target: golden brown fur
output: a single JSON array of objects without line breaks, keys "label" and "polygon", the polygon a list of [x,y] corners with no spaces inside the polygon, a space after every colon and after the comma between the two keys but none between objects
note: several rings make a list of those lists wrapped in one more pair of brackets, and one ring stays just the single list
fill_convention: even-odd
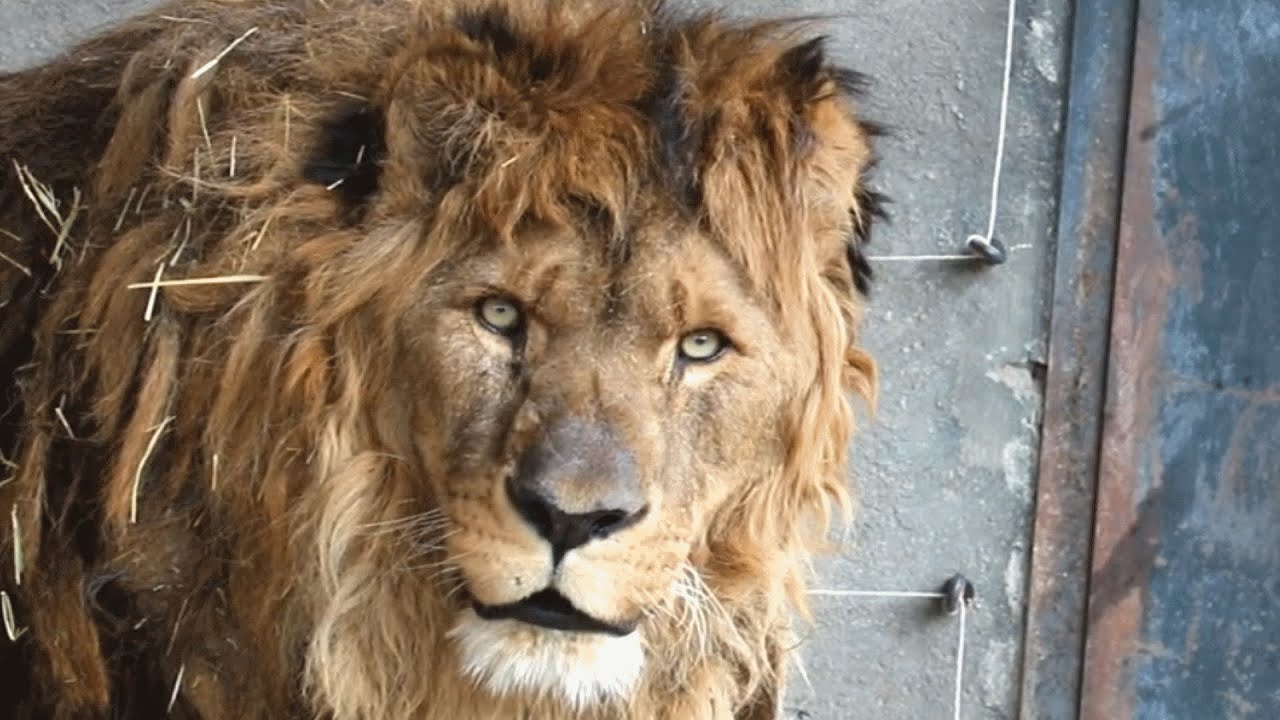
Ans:
[{"label": "golden brown fur", "polygon": [[[126,23],[43,67],[0,77],[0,361],[6,374],[0,495],[1,585],[22,637],[0,640],[0,703],[21,718],[160,717],[206,718],[773,718],[785,680],[791,610],[802,606],[806,563],[833,509],[848,512],[845,449],[854,425],[846,393],[873,394],[873,362],[855,344],[866,268],[860,251],[876,202],[860,179],[871,163],[870,129],[853,114],[853,74],[834,69],[791,22],[744,24],[637,3],[506,0],[190,0]],[[466,674],[450,636],[469,595],[486,604],[514,601],[549,570],[546,550],[499,489],[515,458],[555,416],[591,419],[618,438],[652,512],[634,527],[565,555],[559,588],[591,616],[638,623],[646,657],[637,684],[624,694],[575,707],[553,693],[495,693]],[[477,325],[471,307],[494,288],[524,304],[532,318],[518,348]],[[681,334],[708,325],[724,330],[733,347],[713,364],[672,364]],[[129,289],[130,283],[235,276],[236,282]],[[580,645],[529,631],[542,653],[568,652]],[[58,213],[42,208],[38,182],[59,200]],[[210,70],[195,71],[252,30]]]}]

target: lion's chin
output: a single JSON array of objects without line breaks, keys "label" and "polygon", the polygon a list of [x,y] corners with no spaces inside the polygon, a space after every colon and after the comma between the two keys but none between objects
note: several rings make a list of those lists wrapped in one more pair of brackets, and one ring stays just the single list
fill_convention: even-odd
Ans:
[{"label": "lion's chin", "polygon": [[639,631],[622,636],[549,630],[515,620],[484,620],[471,608],[462,611],[448,636],[456,643],[462,672],[496,696],[534,695],[555,697],[576,709],[624,698],[635,688],[644,664],[644,653]]}]

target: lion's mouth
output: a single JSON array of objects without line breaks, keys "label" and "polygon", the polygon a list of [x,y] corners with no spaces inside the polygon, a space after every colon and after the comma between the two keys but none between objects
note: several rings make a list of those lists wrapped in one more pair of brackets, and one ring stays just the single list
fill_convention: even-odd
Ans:
[{"label": "lion's mouth", "polygon": [[517,602],[500,605],[485,605],[473,600],[473,607],[478,616],[486,620],[512,619],[549,629],[570,632],[592,632],[620,636],[628,635],[635,629],[634,625],[623,625],[604,622],[579,610],[564,596],[552,588],[547,588]]}]

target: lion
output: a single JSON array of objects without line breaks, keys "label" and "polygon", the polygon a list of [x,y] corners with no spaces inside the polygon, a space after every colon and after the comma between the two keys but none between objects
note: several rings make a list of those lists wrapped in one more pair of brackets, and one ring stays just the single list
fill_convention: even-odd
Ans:
[{"label": "lion", "polygon": [[0,76],[0,354],[6,374],[0,494],[0,587],[7,638],[0,639],[0,703],[16,718],[648,719],[753,720],[779,717],[811,560],[853,510],[847,456],[861,401],[873,407],[876,365],[859,340],[870,276],[865,247],[882,206],[870,184],[876,127],[861,116],[862,76],[833,64],[808,20],[749,21],[642,0],[179,0],[109,28],[42,66]]}]

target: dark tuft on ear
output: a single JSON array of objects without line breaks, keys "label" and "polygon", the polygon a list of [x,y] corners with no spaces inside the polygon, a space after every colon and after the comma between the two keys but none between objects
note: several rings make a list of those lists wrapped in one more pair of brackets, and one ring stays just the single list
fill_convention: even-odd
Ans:
[{"label": "dark tuft on ear", "polygon": [[865,297],[869,297],[871,284],[874,279],[874,274],[864,250],[860,243],[855,239],[846,244],[846,256],[855,286],[859,293]]},{"label": "dark tuft on ear", "polygon": [[812,128],[802,119],[805,108],[816,100],[833,75],[833,70],[828,66],[825,52],[826,36],[819,36],[792,48],[778,58],[777,67],[794,109],[794,113],[790,121],[791,129],[790,133],[793,149],[802,154],[808,151],[813,141]]},{"label": "dark tuft on ear", "polygon": [[320,139],[303,168],[303,177],[308,181],[330,187],[341,196],[349,209],[359,208],[378,190],[381,166],[386,154],[384,119],[380,111],[367,107],[358,107],[338,113],[324,125]]},{"label": "dark tuft on ear", "polygon": [[[872,83],[869,76],[853,70],[828,64],[825,52],[826,37],[819,37],[792,48],[780,58],[779,67],[791,85],[792,100],[798,104],[811,103],[820,93],[829,91],[830,83],[834,84],[836,94],[853,99],[864,97]],[[890,220],[885,208],[889,198],[869,188],[870,175],[876,164],[874,157],[862,174],[856,196],[857,208],[852,211],[853,229],[846,246],[846,257],[854,284],[860,294],[869,297],[874,273],[864,249],[870,244],[873,226],[878,222]],[[875,122],[859,119],[859,128],[868,140],[889,134],[888,128]],[[807,141],[806,128],[800,127],[793,130],[797,143]]]},{"label": "dark tuft on ear", "polygon": [[857,71],[842,67],[832,69],[832,77],[840,93],[852,97],[857,98],[865,96],[872,83],[869,76]]},{"label": "dark tuft on ear", "polygon": [[826,66],[825,46],[828,39],[824,36],[819,36],[790,49],[778,59],[778,69],[785,76],[792,91],[793,98],[799,103],[806,103],[812,100],[818,88],[825,78],[830,76]]},{"label": "dark tuft on ear", "polygon": [[863,119],[859,123],[860,129],[867,137],[872,139],[884,137],[892,136],[893,132],[891,128],[884,124]]},{"label": "dark tuft on ear", "polygon": [[875,223],[881,221],[886,222],[890,219],[885,207],[890,201],[886,196],[870,189],[865,184],[865,175],[857,194],[858,210],[853,213],[853,232],[846,246],[846,255],[855,286],[862,295],[869,297],[874,274],[864,249],[870,244],[872,230]]}]

